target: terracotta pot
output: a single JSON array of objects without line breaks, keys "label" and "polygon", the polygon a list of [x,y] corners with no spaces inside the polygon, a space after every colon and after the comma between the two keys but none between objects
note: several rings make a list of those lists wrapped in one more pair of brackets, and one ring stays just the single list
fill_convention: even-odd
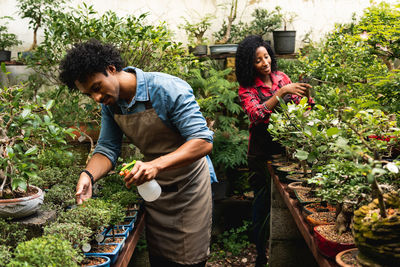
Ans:
[{"label": "terracotta pot", "polygon": [[336,263],[341,267],[356,267],[361,266],[360,264],[356,263],[356,265],[352,264],[346,263],[346,261],[342,259],[344,255],[348,255],[348,256],[356,259],[358,253],[358,249],[356,248],[353,248],[339,252],[336,256]]},{"label": "terracotta pot", "polygon": [[30,188],[34,188],[37,192],[33,195],[21,198],[7,199],[0,199],[0,218],[20,218],[25,217],[31,215],[35,213],[39,210],[40,206],[43,202],[44,194],[42,190],[36,186],[30,185]]},{"label": "terracotta pot", "polygon": [[319,232],[318,228],[322,226],[321,225],[319,226],[315,226],[314,229],[314,236],[316,245],[320,253],[326,257],[330,258],[334,258],[339,252],[355,247],[355,243],[340,243],[333,241],[329,240]]}]

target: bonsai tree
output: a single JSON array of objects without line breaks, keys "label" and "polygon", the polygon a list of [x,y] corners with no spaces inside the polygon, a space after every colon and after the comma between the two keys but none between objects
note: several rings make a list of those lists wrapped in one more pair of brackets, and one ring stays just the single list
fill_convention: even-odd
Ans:
[{"label": "bonsai tree", "polygon": [[224,20],[221,31],[223,35],[219,37],[217,36],[222,34],[221,33],[217,33],[213,35],[217,38],[217,43],[222,44],[227,44],[231,37],[231,31],[233,23],[236,19],[237,13],[238,0],[231,0],[231,3],[229,9],[229,14],[227,17],[227,22]]},{"label": "bonsai tree", "polygon": [[285,32],[286,31],[288,26],[291,25],[298,16],[297,14],[293,12],[283,11],[281,7],[280,6],[276,6],[275,9],[278,15],[278,16],[281,20],[283,24],[283,28]]},{"label": "bonsai tree", "polygon": [[23,99],[23,94],[24,86],[19,85],[14,87],[3,87],[0,91],[0,174],[0,198],[15,198],[24,195],[29,186],[29,178],[37,175],[38,166],[36,162],[38,153],[39,154],[49,146],[65,143],[65,135],[68,131],[58,126],[53,120],[51,111],[50,111],[55,102],[51,100],[44,104],[35,104]]},{"label": "bonsai tree", "polygon": [[206,14],[205,16],[201,18],[198,22],[192,23],[188,20],[184,18],[185,23],[179,25],[180,28],[184,30],[188,36],[189,45],[195,46],[198,45],[205,45],[208,40],[204,35],[205,33],[211,25],[211,21],[214,17],[214,15],[210,14]]},{"label": "bonsai tree", "polygon": [[[8,48],[18,45],[22,43],[17,37],[15,34],[11,33],[8,32],[8,28],[7,26],[8,22],[3,23],[5,24],[0,25],[0,51],[4,51]],[[0,20],[11,19],[13,18],[6,16],[2,16],[4,17],[0,17]]]},{"label": "bonsai tree", "polygon": [[29,21],[30,28],[33,29],[33,42],[29,50],[35,49],[37,45],[37,33],[39,29],[42,25],[46,15],[46,11],[49,9],[60,8],[61,4],[65,3],[65,0],[17,0],[18,4],[17,5],[19,9],[19,15],[23,18],[27,18]]},{"label": "bonsai tree", "polygon": [[77,252],[69,241],[55,235],[45,235],[19,244],[13,254],[14,256],[7,266],[10,267],[35,266],[63,266],[74,267],[78,265],[83,259],[82,255]]}]

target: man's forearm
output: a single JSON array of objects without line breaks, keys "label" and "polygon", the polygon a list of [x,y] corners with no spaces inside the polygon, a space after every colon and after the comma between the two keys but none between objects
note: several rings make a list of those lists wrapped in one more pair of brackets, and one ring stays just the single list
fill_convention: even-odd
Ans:
[{"label": "man's forearm", "polygon": [[112,168],[112,164],[110,160],[105,156],[99,153],[97,153],[92,156],[87,165],[85,169],[89,171],[93,176],[94,180],[95,181],[106,175],[111,169]]}]

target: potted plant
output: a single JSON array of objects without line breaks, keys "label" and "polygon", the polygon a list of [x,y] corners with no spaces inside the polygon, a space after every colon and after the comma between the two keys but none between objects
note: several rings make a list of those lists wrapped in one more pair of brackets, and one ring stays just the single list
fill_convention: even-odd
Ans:
[{"label": "potted plant", "polygon": [[[9,33],[8,30],[7,26],[8,22],[7,21],[4,25],[0,25],[0,62],[3,61],[10,61],[11,57],[11,51],[5,49],[15,46],[21,44],[22,42],[18,40],[16,35],[12,33]],[[4,17],[0,17],[0,20],[5,19],[12,19],[11,17],[5,16]]]},{"label": "potted plant", "polygon": [[180,28],[185,30],[186,34],[188,35],[189,47],[189,52],[191,52],[195,55],[199,56],[200,55],[206,55],[208,46],[207,45],[207,39],[204,35],[205,33],[211,25],[211,21],[215,16],[211,14],[207,14],[198,21],[199,22],[192,23],[185,18],[184,17],[185,23],[179,25]]},{"label": "potted plant", "polygon": [[297,16],[297,14],[293,12],[283,12],[281,7],[277,6],[276,10],[282,21],[284,26],[282,31],[273,31],[273,37],[275,53],[278,54],[289,54],[294,53],[295,49],[295,45],[296,31],[292,30],[292,31],[287,30],[288,26],[293,23],[293,22]]},{"label": "potted plant", "polygon": [[216,44],[211,46],[210,47],[210,54],[222,54],[227,53],[232,54],[236,53],[237,47],[239,45],[230,43],[231,33],[233,23],[236,19],[237,13],[238,0],[232,0],[229,9],[229,14],[227,17],[227,22],[224,20],[220,31],[216,33],[213,34],[216,39]]},{"label": "potted plant", "polygon": [[37,158],[42,151],[61,143],[65,143],[64,137],[68,131],[58,126],[53,120],[51,111],[50,111],[55,102],[51,100],[44,104],[34,104],[27,100],[23,99],[24,86],[19,85],[14,87],[2,87],[0,97],[0,138],[1,142],[0,149],[0,204],[0,217],[23,217],[35,213],[39,208],[43,201],[43,191],[39,188],[29,184],[30,178],[36,176],[38,172]]},{"label": "potted plant", "polygon": [[66,0],[18,0],[17,6],[20,10],[18,12],[21,18],[27,18],[29,21],[29,28],[33,29],[33,40],[32,44],[28,50],[29,51],[34,50],[37,46],[37,33],[39,29],[42,25],[46,17],[47,10],[57,8],[61,8],[61,4],[63,4]]}]

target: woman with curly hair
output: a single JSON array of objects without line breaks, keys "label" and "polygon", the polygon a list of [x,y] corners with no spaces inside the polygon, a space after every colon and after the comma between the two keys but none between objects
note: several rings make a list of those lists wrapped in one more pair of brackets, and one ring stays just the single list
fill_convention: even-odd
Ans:
[{"label": "woman with curly hair", "polygon": [[207,158],[212,149],[213,133],[209,129],[196,101],[191,87],[184,81],[168,74],[153,72],[146,72],[134,67],[124,67],[119,51],[112,44],[104,44],[96,40],[76,44],[67,53],[60,65],[60,80],[71,89],[80,91],[102,105],[100,136],[93,154],[86,167],[81,173],[77,184],[76,195],[78,205],[92,196],[92,185],[99,179],[104,176],[114,167],[121,152],[121,145],[124,134],[144,155],[144,161],[137,161],[133,168],[124,178],[125,183],[128,188],[156,179],[162,189],[161,197],[154,201],[145,203],[146,238],[152,267],[180,267],[185,266],[204,267],[209,254],[209,246],[211,234],[211,215],[212,205],[210,176],[215,175]]},{"label": "woman with curly hair", "polygon": [[254,173],[249,180],[255,195],[252,214],[253,218],[254,237],[258,253],[256,262],[256,266],[264,266],[267,261],[266,254],[266,244],[269,237],[269,225],[271,177],[270,176],[273,172],[270,163],[272,155],[281,153],[281,148],[279,144],[273,141],[267,130],[270,116],[279,102],[277,96],[288,102],[292,101],[298,103],[302,97],[309,97],[309,90],[311,86],[305,83],[292,83],[290,79],[285,73],[278,71],[277,66],[277,61],[271,47],[259,36],[252,35],[247,37],[239,44],[236,54],[236,59],[235,63],[237,79],[240,85],[238,93],[241,106],[248,116],[250,121],[250,125],[249,129],[250,133],[248,151],[248,164],[249,170]]}]

